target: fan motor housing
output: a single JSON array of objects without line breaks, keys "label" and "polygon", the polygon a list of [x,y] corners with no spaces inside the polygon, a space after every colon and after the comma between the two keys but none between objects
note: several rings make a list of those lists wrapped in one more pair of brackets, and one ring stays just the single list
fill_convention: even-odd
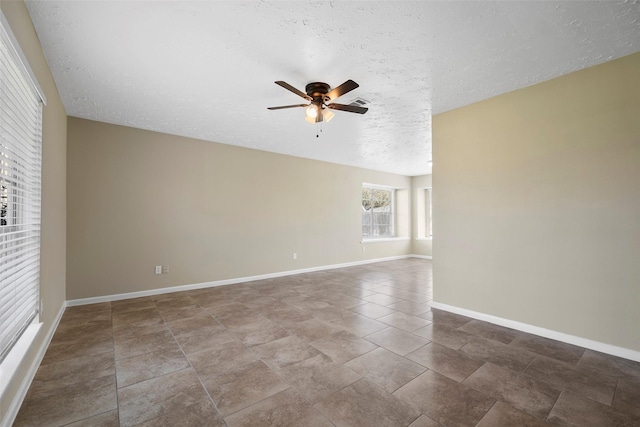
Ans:
[{"label": "fan motor housing", "polygon": [[325,101],[325,96],[331,88],[328,84],[321,82],[313,82],[306,85],[305,90],[308,95],[313,98],[313,100],[317,102],[321,102]]}]

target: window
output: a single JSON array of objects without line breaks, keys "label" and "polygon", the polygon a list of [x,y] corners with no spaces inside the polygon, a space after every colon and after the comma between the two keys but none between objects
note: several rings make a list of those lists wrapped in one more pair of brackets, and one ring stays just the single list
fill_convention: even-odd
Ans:
[{"label": "window", "polygon": [[393,189],[370,186],[365,185],[362,189],[362,237],[366,239],[389,237],[394,237],[394,202],[395,190]]},{"label": "window", "polygon": [[425,191],[427,191],[426,198],[426,202],[428,206],[427,210],[426,208],[427,214],[427,237],[431,237],[433,236],[432,229],[432,188],[429,188]]},{"label": "window", "polygon": [[38,316],[40,256],[41,126],[43,97],[20,51],[15,48],[16,44],[2,13],[0,29],[0,363],[4,360],[15,343],[26,329]]},{"label": "window", "polygon": [[432,229],[433,231],[432,218],[432,188],[419,187],[416,192],[416,214],[417,221],[415,222],[416,226],[416,239],[420,240],[427,239],[431,239],[433,236]]}]

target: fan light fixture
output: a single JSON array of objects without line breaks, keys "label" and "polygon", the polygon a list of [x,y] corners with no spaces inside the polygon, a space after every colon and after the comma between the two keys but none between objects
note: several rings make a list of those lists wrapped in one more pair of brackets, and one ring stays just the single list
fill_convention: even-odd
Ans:
[{"label": "fan light fixture", "polygon": [[322,112],[323,118],[325,122],[329,122],[335,115],[335,113],[334,113],[328,109],[323,109]]},{"label": "fan light fixture", "polygon": [[308,118],[315,119],[318,115],[318,106],[313,104],[310,104],[306,109],[306,115]]}]

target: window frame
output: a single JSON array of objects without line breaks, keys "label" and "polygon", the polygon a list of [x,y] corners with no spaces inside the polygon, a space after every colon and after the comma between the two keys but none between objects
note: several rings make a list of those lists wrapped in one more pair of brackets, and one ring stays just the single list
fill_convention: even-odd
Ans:
[{"label": "window frame", "polygon": [[[2,209],[5,221],[0,227],[0,272],[3,276],[4,287],[0,287],[0,306],[13,308],[14,312],[4,313],[2,321],[4,335],[0,341],[0,370],[3,378],[0,382],[0,394],[4,391],[17,366],[35,338],[41,325],[40,277],[42,161],[42,127],[46,98],[4,15],[0,9],[0,40],[3,46],[1,60],[5,65],[2,69],[2,90],[6,99],[1,105],[3,118],[0,124],[0,177],[4,184]],[[9,117],[9,113],[28,111],[26,116]],[[9,303],[17,297],[20,303],[26,297],[28,304]],[[18,239],[17,234],[26,236]]]},{"label": "window frame", "polygon": [[391,207],[390,215],[391,217],[389,226],[390,230],[390,234],[375,236],[371,235],[367,236],[364,235],[364,214],[369,213],[370,215],[370,234],[373,234],[374,217],[373,213],[373,209],[366,211],[362,205],[362,193],[361,196],[361,209],[363,209],[361,217],[361,237],[362,241],[374,241],[393,240],[397,239],[396,232],[396,222],[397,218],[396,205],[396,193],[397,189],[396,187],[367,183],[363,182],[361,188],[361,194],[364,189],[390,191]]}]

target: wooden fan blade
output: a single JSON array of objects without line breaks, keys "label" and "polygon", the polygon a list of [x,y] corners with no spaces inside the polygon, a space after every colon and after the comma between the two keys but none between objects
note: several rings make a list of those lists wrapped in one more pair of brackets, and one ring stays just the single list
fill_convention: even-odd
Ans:
[{"label": "wooden fan blade", "polygon": [[365,114],[368,110],[368,108],[350,105],[332,103],[327,105],[327,107],[331,109],[344,111],[356,113],[361,114]]},{"label": "wooden fan blade", "polygon": [[287,83],[283,81],[276,81],[275,83],[284,88],[307,100],[311,101],[312,99],[310,96]]},{"label": "wooden fan blade", "polygon": [[280,106],[274,107],[268,107],[269,110],[275,110],[291,108],[302,107],[306,107],[309,105],[307,104],[297,104],[295,105]]},{"label": "wooden fan blade", "polygon": [[339,97],[359,87],[357,83],[352,80],[348,80],[337,87],[333,89],[326,95],[329,99],[334,100]]}]

